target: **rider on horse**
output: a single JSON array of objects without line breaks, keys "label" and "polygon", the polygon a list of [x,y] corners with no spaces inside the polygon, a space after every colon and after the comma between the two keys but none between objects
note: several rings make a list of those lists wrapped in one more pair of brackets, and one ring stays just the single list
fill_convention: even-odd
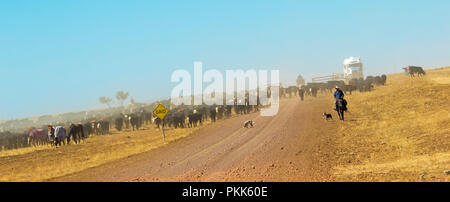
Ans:
[{"label": "rider on horse", "polygon": [[344,102],[345,103],[346,103],[344,99],[344,94],[342,90],[340,90],[340,89],[337,85],[335,88],[336,90],[334,94],[334,97],[336,101],[335,102],[335,110],[339,109],[338,108],[338,100],[343,100]]}]

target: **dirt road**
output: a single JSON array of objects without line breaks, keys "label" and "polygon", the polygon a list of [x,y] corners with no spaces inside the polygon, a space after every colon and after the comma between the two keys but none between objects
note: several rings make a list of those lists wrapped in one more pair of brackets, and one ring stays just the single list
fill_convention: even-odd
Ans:
[{"label": "dirt road", "polygon": [[[333,163],[330,154],[333,150],[330,131],[340,123],[335,121],[325,122],[321,115],[325,111],[330,111],[332,101],[327,97],[311,98],[301,102],[298,97],[282,100],[278,115],[273,117],[261,117],[259,113],[248,114],[217,122],[199,130],[193,134],[163,147],[76,173],[53,179],[49,181],[251,181],[321,181],[330,180],[329,170]],[[243,128],[243,122],[250,119],[256,121],[255,128]]]}]

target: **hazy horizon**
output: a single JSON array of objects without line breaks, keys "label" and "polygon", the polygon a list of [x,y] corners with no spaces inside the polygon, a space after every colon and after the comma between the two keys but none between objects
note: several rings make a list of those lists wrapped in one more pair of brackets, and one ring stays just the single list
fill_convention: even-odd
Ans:
[{"label": "hazy horizon", "polygon": [[150,102],[169,98],[174,83],[169,82],[172,72],[177,69],[193,70],[193,61],[203,61],[203,70],[213,69],[280,69],[280,82],[286,85],[292,85],[299,74],[309,81],[313,76],[324,76],[342,72],[342,61],[349,56],[361,57],[365,75],[375,75],[397,73],[406,65],[415,65],[431,68],[450,65],[450,22],[450,1],[441,0],[421,1],[296,1],[200,1],[5,1],[0,8],[0,83],[3,95],[0,101],[0,120],[55,114],[104,108],[98,101],[99,97],[104,96],[115,99],[115,93],[120,90],[126,91],[138,102]]}]

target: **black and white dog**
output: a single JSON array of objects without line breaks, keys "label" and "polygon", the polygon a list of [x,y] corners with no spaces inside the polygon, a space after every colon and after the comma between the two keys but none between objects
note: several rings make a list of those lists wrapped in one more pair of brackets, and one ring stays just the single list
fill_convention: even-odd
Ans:
[{"label": "black and white dog", "polygon": [[329,114],[325,112],[324,111],[323,115],[326,120],[332,119],[331,120],[333,119],[331,114]]},{"label": "black and white dog", "polygon": [[251,120],[247,120],[249,121],[244,122],[244,126],[245,128],[249,128],[249,127],[253,128],[253,126],[255,123],[255,122]]}]

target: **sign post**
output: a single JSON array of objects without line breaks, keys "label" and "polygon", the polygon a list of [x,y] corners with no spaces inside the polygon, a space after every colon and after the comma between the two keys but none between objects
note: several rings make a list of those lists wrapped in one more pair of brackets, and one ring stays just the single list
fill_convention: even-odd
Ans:
[{"label": "sign post", "polygon": [[165,142],[165,138],[164,127],[164,120],[162,120],[162,131],[163,139]]},{"label": "sign post", "polygon": [[153,114],[154,114],[161,120],[162,126],[162,133],[164,141],[165,141],[164,124],[164,119],[167,114],[169,111],[168,109],[161,104],[159,104],[155,109],[153,112]]}]

